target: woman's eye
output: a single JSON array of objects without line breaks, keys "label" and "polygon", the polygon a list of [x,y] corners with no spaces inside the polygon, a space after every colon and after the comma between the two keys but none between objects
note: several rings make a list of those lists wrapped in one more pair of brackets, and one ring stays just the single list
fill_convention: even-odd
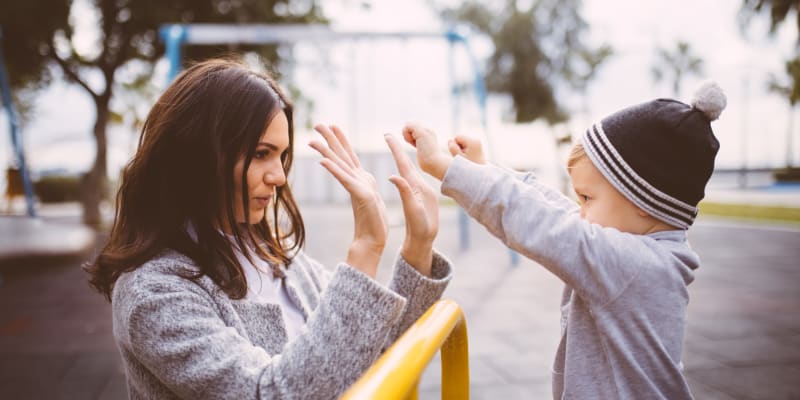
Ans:
[{"label": "woman's eye", "polygon": [[266,157],[269,153],[268,151],[258,151],[254,154],[254,158],[257,159],[262,159]]}]

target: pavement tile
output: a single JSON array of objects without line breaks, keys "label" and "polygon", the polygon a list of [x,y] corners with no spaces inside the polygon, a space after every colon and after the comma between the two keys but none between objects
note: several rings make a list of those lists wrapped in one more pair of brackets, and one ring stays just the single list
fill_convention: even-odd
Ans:
[{"label": "pavement tile", "polygon": [[740,395],[739,396],[735,396],[716,389],[702,382],[690,377],[688,381],[690,388],[695,399],[700,400],[706,399],[721,400],[745,400],[746,398]]},{"label": "pavement tile", "polygon": [[694,319],[688,328],[689,334],[696,334],[706,339],[715,340],[738,339],[754,336],[793,336],[798,333],[791,326],[786,323],[775,321],[767,321],[759,317],[722,316],[720,317],[711,317]]},{"label": "pavement tile", "polygon": [[797,381],[800,374],[800,370],[793,365],[771,364],[769,365],[756,365],[731,368],[696,371],[692,374],[692,379],[717,390],[728,394],[736,398],[752,400],[763,399],[800,399],[800,386]]},{"label": "pavement tile", "polygon": [[746,338],[718,340],[697,339],[687,344],[687,350],[700,351],[732,367],[773,363],[800,364],[800,346],[797,346],[798,342],[797,337],[775,337],[754,336]]}]

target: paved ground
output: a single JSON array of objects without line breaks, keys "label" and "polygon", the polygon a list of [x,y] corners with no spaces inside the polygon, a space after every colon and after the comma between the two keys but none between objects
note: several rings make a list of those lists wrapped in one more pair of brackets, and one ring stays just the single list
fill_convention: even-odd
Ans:
[{"label": "paved ground", "polygon": [[[684,364],[697,399],[800,399],[800,262],[800,233],[798,229],[755,224],[730,223],[702,218],[691,231],[691,242],[705,261],[690,289],[691,301]],[[54,265],[31,264],[0,270],[0,399],[125,399],[124,377],[111,335],[110,306],[98,295],[89,290],[77,260]],[[562,284],[540,267],[524,259],[516,266],[511,266],[508,251],[476,225],[470,227],[471,250],[459,251],[456,208],[446,206],[442,212],[442,229],[436,246],[451,257],[458,271],[445,296],[461,304],[467,317],[470,345],[471,392],[474,399],[533,399],[550,397],[549,368],[558,340],[558,300]],[[344,257],[347,240],[351,237],[350,210],[342,207],[305,207],[309,253],[329,265]],[[422,380],[420,398],[438,398],[438,360],[434,360]],[[392,225],[390,249],[395,249],[403,236],[399,209],[390,208]],[[379,279],[386,280],[394,254],[383,258]]]}]

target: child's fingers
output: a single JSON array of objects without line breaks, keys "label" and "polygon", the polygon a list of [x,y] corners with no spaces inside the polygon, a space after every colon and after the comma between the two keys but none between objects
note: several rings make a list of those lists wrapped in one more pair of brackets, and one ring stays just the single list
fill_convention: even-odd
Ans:
[{"label": "child's fingers", "polygon": [[461,146],[453,139],[449,139],[447,145],[448,145],[448,149],[451,155],[455,156],[458,155],[463,155],[463,152]]},{"label": "child's fingers", "polygon": [[465,151],[468,149],[472,149],[480,147],[480,141],[473,137],[462,135],[455,135],[455,141],[460,148]]},{"label": "child's fingers", "polygon": [[413,146],[416,147],[416,141],[414,137],[414,128],[412,125],[408,124],[403,128],[402,132],[404,140],[409,143]]}]

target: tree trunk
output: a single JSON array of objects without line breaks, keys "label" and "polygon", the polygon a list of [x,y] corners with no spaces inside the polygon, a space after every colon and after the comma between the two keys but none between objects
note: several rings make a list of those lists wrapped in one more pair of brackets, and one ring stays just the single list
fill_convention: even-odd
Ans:
[{"label": "tree trunk", "polygon": [[109,117],[109,105],[110,95],[96,97],[95,102],[97,114],[93,132],[96,144],[96,156],[93,164],[91,168],[84,176],[82,182],[81,200],[83,208],[83,221],[86,225],[97,228],[101,227],[102,221],[100,210],[100,205],[105,196],[107,177],[107,125]]},{"label": "tree trunk", "polygon": [[789,113],[789,117],[787,135],[787,152],[786,157],[787,169],[792,169],[794,164],[793,159],[793,155],[794,151],[793,146],[794,116],[794,104],[790,104]]}]

